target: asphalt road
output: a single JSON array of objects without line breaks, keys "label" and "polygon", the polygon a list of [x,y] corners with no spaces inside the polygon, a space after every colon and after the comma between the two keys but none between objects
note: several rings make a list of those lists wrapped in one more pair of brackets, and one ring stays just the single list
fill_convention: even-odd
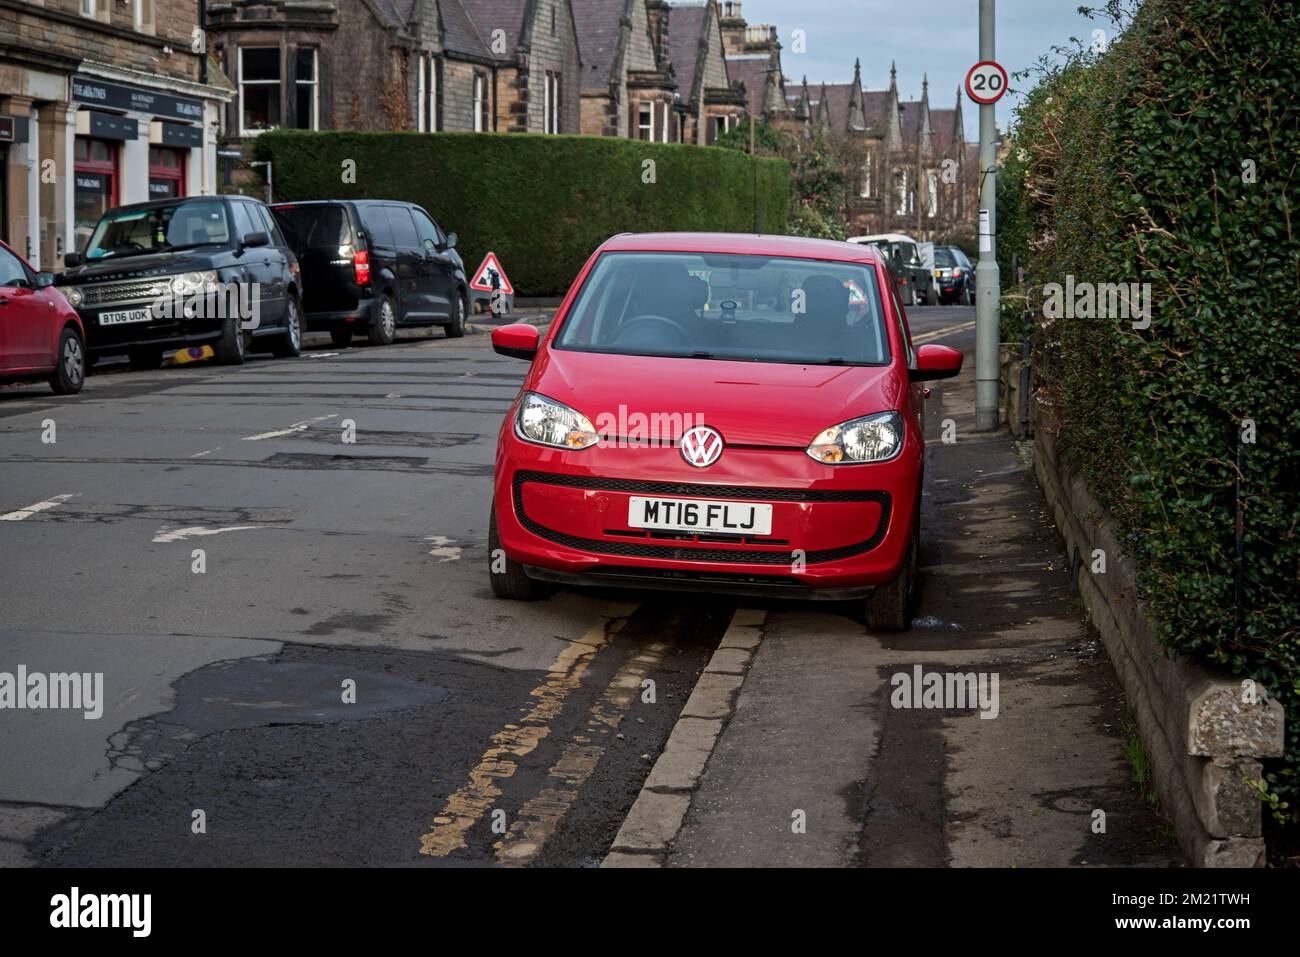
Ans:
[{"label": "asphalt road", "polygon": [[[437,333],[382,348],[311,348],[298,359],[255,358],[241,368],[199,364],[144,373],[99,369],[79,397],[55,398],[41,384],[0,391],[0,670],[104,672],[104,715],[92,721],[72,711],[6,711],[0,726],[0,865],[288,865],[597,864],[608,847],[736,606],[728,599],[566,591],[531,606],[494,601],[487,586],[486,539],[495,433],[526,371],[523,363],[495,356],[483,333],[450,342]],[[914,336],[973,349],[973,309],[957,306],[910,309]]]}]

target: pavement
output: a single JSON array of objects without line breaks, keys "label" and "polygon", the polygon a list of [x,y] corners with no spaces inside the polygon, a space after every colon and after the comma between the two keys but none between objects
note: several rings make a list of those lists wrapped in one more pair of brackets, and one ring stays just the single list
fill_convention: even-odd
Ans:
[{"label": "pavement", "polygon": [[[80,397],[53,397],[42,384],[0,389],[0,516],[0,628],[0,671],[102,673],[104,714],[28,709],[0,714],[0,866],[192,865],[595,866],[605,860],[690,708],[720,681],[718,727],[693,788],[672,792],[686,822],[659,860],[674,864],[1167,862],[1158,821],[1138,798],[1121,755],[1119,695],[1076,607],[1037,494],[1005,438],[970,436],[962,380],[941,398],[960,440],[931,449],[921,622],[906,636],[869,635],[850,610],[624,592],[565,590],[535,605],[494,601],[484,569],[495,433],[524,376],[525,364],[494,355],[479,316],[464,339],[404,332],[394,346],[335,349],[313,337],[300,359],[257,357],[238,369],[201,362],[147,373],[97,367]],[[997,670],[1002,678],[999,718],[886,708],[889,675],[919,662],[930,668]],[[971,309],[913,309],[913,332],[964,345]],[[1078,831],[1094,806],[1107,809],[1110,838],[1100,842]],[[799,841],[786,837],[793,810],[806,812]],[[751,628],[756,642],[732,648],[737,627]]]}]

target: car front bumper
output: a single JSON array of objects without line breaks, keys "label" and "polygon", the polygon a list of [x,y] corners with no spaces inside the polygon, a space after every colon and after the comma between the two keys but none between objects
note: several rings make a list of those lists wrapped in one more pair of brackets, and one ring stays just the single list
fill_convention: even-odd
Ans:
[{"label": "car front bumper", "polygon": [[[797,449],[728,448],[716,465],[702,471],[684,463],[676,447],[635,448],[595,447],[577,452],[548,448],[521,441],[506,427],[498,447],[494,499],[500,543],[509,558],[524,565],[532,577],[589,584],[606,583],[755,594],[779,592],[800,598],[829,589],[822,597],[855,597],[895,578],[902,566],[918,503],[923,448],[911,429],[902,452],[892,461],[868,465],[824,466]],[[772,506],[771,535],[753,537],[635,529],[629,526],[629,499],[633,496],[765,503]]]}]

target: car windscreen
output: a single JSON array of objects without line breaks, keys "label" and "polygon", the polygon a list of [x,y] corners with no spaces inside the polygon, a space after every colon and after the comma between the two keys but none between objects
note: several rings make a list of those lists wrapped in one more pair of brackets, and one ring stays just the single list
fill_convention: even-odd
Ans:
[{"label": "car windscreen", "polygon": [[888,363],[890,354],[880,295],[872,265],[756,255],[648,252],[611,252],[602,255],[585,281],[554,342],[556,348],[583,352],[811,364],[878,365]]},{"label": "car windscreen", "polygon": [[350,221],[344,206],[336,204],[276,205],[271,209],[290,248],[297,252],[308,250],[352,245],[353,241]]},{"label": "car windscreen", "polygon": [[172,249],[214,245],[224,246],[230,244],[230,232],[224,204],[219,201],[197,201],[141,208],[124,208],[109,210],[99,221],[89,239],[84,256],[89,261],[168,251]]}]

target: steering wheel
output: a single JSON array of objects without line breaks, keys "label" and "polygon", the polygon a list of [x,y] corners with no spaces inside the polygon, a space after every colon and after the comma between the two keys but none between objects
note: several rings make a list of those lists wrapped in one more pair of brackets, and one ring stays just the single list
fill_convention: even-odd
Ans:
[{"label": "steering wheel", "polygon": [[629,332],[640,326],[648,328],[653,326],[666,328],[670,330],[680,345],[690,345],[694,338],[677,322],[664,316],[647,314],[633,318],[624,324],[620,329],[614,340],[615,344],[622,343],[629,336]]}]

